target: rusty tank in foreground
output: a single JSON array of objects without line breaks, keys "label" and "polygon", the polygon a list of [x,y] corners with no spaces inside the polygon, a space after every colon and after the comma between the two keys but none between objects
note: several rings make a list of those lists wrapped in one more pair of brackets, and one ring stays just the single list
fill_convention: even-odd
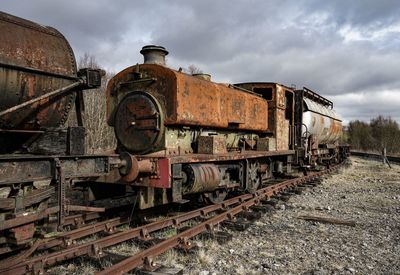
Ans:
[{"label": "rusty tank in foreground", "polygon": [[[1,35],[0,44],[0,111],[1,111],[65,86],[77,80],[77,68],[73,52],[68,42],[60,32],[53,28],[42,26],[33,22],[0,12],[0,31]],[[54,103],[44,100],[28,108],[0,117],[0,129],[36,130],[48,127],[55,127],[60,125],[66,120],[69,110],[72,106],[74,98],[73,93],[69,96],[61,99]]]},{"label": "rusty tank in foreground", "polygon": [[[40,25],[30,21],[0,12],[0,30],[1,36],[0,45],[0,141],[4,152],[13,152],[17,150],[34,135],[48,128],[62,126],[67,119],[69,111],[74,104],[75,94],[71,93],[66,96],[55,95],[52,99],[45,94],[70,85],[74,86],[77,80],[77,69],[74,55],[68,42],[60,32],[53,28]],[[15,110],[15,106],[19,106],[35,99],[40,99],[22,108]]]}]

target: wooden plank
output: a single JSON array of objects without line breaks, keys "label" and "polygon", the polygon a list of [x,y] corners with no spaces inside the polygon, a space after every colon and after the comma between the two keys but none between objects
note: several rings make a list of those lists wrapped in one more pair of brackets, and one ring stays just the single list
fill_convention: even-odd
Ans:
[{"label": "wooden plank", "polygon": [[351,226],[355,226],[357,224],[353,221],[349,220],[344,220],[330,217],[312,216],[307,215],[303,215],[296,218],[301,219],[308,221],[311,221],[325,223],[334,224]]}]

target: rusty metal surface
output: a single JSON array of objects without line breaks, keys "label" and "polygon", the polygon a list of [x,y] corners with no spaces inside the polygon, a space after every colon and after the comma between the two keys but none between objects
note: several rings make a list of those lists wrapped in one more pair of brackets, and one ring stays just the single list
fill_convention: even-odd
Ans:
[{"label": "rusty metal surface", "polygon": [[274,150],[283,150],[294,149],[290,145],[292,144],[294,139],[292,131],[290,130],[294,123],[294,89],[278,83],[266,82],[252,82],[244,83],[234,84],[237,86],[258,93],[268,101],[268,132],[273,134],[275,146],[269,146]]},{"label": "rusty metal surface", "polygon": [[16,227],[10,230],[11,234],[12,242],[15,244],[20,244],[25,243],[23,242],[32,238],[35,232],[35,228],[34,223],[29,223],[18,227]]},{"label": "rusty metal surface", "polygon": [[134,92],[136,93],[129,94],[121,100],[115,114],[116,118],[114,122],[114,128],[116,137],[123,146],[131,152],[144,154],[145,153],[159,149],[163,145],[162,141],[164,128],[163,117],[163,112],[158,100],[148,93],[140,92]]},{"label": "rusty metal surface", "polygon": [[[0,111],[4,110],[68,85],[76,80],[76,64],[72,50],[64,37],[55,29],[47,27],[1,12],[0,14]],[[48,127],[53,127],[63,124],[73,103],[74,94],[63,98],[58,98],[56,103],[46,98],[22,110],[2,116],[0,120],[0,128],[7,129],[30,130],[36,130]],[[0,136],[3,146],[8,141]],[[19,141],[14,139],[14,143]]]},{"label": "rusty metal surface", "polygon": [[294,155],[296,151],[292,150],[284,150],[280,151],[246,151],[239,153],[229,153],[217,155],[201,154],[190,154],[182,156],[176,156],[170,157],[171,161],[171,164],[182,163],[210,162],[219,161],[225,161],[238,160],[256,158],[268,157],[273,156],[281,156]]},{"label": "rusty metal surface", "polygon": [[191,164],[183,166],[183,170],[185,174],[185,179],[183,183],[184,190],[183,193],[186,194],[190,194],[203,192],[212,191],[216,189],[220,183],[221,179],[221,174],[218,168],[215,164]]},{"label": "rusty metal surface", "polygon": [[170,159],[166,158],[162,158],[155,162],[156,166],[156,175],[150,176],[148,187],[166,188],[171,188],[171,163]]},{"label": "rusty metal surface", "polygon": [[204,154],[222,154],[227,153],[226,142],[226,138],[224,137],[210,136],[200,136],[198,139],[198,146],[197,153]]},{"label": "rusty metal surface", "polygon": [[[148,181],[136,182],[133,184],[140,186],[146,186],[166,188],[171,188],[171,181],[170,177],[171,173],[170,165],[175,164],[215,162],[219,162],[239,160],[261,158],[279,156],[288,156],[296,154],[294,150],[284,150],[280,151],[244,151],[240,153],[234,152],[216,155],[208,154],[192,154],[173,156],[166,156],[164,151],[156,154],[152,154],[145,156],[140,156],[141,161],[150,160],[156,167],[152,168],[153,174],[156,173]],[[97,181],[101,182],[120,183],[131,182],[131,178],[127,178],[130,180],[125,180],[117,168],[108,173],[98,177]],[[161,176],[162,172],[166,177]],[[132,174],[136,176],[136,173]]]},{"label": "rusty metal surface", "polygon": [[[261,131],[265,131],[268,126],[267,102],[257,95],[240,91],[229,87],[223,84],[219,84],[198,78],[157,65],[151,64],[144,64],[139,66],[140,72],[148,77],[156,78],[156,81],[150,85],[146,83],[141,87],[137,85],[137,89],[148,92],[155,96],[165,108],[166,114],[165,121],[165,125],[180,125],[195,126],[213,128],[223,128],[234,127],[235,129]],[[113,126],[114,115],[116,106],[119,100],[124,94],[124,90],[118,90],[121,83],[129,81],[132,75],[136,70],[137,66],[132,66],[119,73],[109,82],[107,90],[109,123]]]},{"label": "rusty metal surface", "polygon": [[248,132],[265,132],[268,127],[268,102],[252,92],[244,91],[222,84],[218,84],[173,70],[160,65],[152,64],[143,64],[127,68],[112,78],[108,85],[107,92],[108,123],[113,127],[121,148],[135,154],[145,154],[171,148],[171,154],[188,153],[192,150],[190,146],[191,141],[187,139],[179,139],[179,142],[173,142],[176,133],[172,129],[182,129],[182,127],[190,127],[191,131],[202,129],[226,130],[232,133],[241,131]]},{"label": "rusty metal surface", "polygon": [[59,208],[57,207],[52,207],[41,211],[37,211],[33,213],[29,213],[23,216],[19,216],[15,218],[6,220],[0,222],[0,230],[3,230],[12,228],[21,225],[36,221],[47,217],[51,214],[53,214],[57,213]]},{"label": "rusty metal surface", "polygon": [[[55,206],[33,212],[23,212],[22,215],[11,216],[4,220],[0,221],[0,230],[4,230],[9,229],[48,218],[52,214],[58,213],[64,215],[71,211],[105,212],[105,208],[97,208],[78,205],[72,205],[65,200],[65,190],[68,180],[74,179],[79,180],[85,180],[94,179],[100,176],[108,174],[111,169],[118,169],[117,161],[118,157],[111,155],[89,155],[69,157],[60,157],[34,156],[24,155],[22,156],[14,155],[0,157],[0,186],[12,186],[16,183],[27,182],[32,182],[40,180],[51,180],[57,184],[58,196],[58,206]],[[6,210],[19,209],[23,210],[27,207],[41,202],[56,194],[54,186],[35,190],[22,196],[15,194],[10,195],[6,198],[0,199],[0,209]],[[59,218],[59,223],[63,224],[63,219]]]},{"label": "rusty metal surface", "polygon": [[[19,261],[14,264],[13,262],[7,261],[0,262],[0,273],[5,274],[22,274],[32,270],[34,263],[38,262],[42,262],[44,267],[66,259],[77,257],[83,255],[90,255],[94,247],[106,248],[115,244],[131,239],[139,237],[145,238],[149,236],[150,233],[170,226],[178,225],[186,221],[202,215],[206,215],[209,213],[221,208],[221,204],[217,205],[213,205],[205,207],[201,209],[192,211],[178,216],[165,219],[146,225],[120,232],[98,240],[90,241],[91,242],[70,247],[62,251],[52,253],[49,255],[39,256],[29,260]],[[248,199],[253,196],[248,194],[231,199],[224,202],[224,206],[228,206],[239,202],[240,199]]]},{"label": "rusty metal surface", "polygon": [[[78,239],[86,237],[96,233],[102,232],[111,233],[115,232],[117,226],[124,224],[128,222],[128,218],[123,217],[115,218],[103,221],[92,224],[79,228],[66,232],[62,232],[54,236],[41,239],[37,240],[30,248],[17,256],[7,260],[7,265],[15,265],[23,261],[34,254],[37,251],[48,249],[56,247],[60,247],[65,248],[74,245]],[[4,265],[4,262],[0,262],[0,266]]]},{"label": "rusty metal surface", "polygon": [[200,79],[183,74],[175,72],[177,83],[177,88],[173,95],[176,96],[176,102],[169,102],[169,104],[176,104],[176,114],[166,119],[166,124],[193,125],[207,127],[225,128],[232,127],[243,130],[265,131],[268,126],[267,114],[268,106],[266,101],[259,97],[249,93],[241,92],[223,85]]},{"label": "rusty metal surface", "polygon": [[88,178],[94,178],[105,175],[110,171],[115,160],[113,159],[119,159],[118,156],[112,155],[93,155],[71,156],[51,156],[53,157],[45,156],[15,155],[5,155],[0,157],[0,185],[6,185],[14,183],[27,182],[42,180],[53,179],[54,177],[54,166],[57,159],[58,159],[63,170],[65,178],[69,179]]}]

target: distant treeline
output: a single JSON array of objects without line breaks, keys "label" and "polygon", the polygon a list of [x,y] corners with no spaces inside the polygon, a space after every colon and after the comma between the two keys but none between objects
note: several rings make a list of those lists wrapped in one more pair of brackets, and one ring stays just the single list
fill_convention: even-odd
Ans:
[{"label": "distant treeline", "polygon": [[394,120],[389,117],[378,116],[377,118],[372,119],[369,123],[357,120],[350,122],[348,128],[347,133],[347,137],[348,141],[353,149],[367,151],[374,151],[381,152],[382,148],[386,148],[388,154],[400,154],[400,131],[399,124]]}]

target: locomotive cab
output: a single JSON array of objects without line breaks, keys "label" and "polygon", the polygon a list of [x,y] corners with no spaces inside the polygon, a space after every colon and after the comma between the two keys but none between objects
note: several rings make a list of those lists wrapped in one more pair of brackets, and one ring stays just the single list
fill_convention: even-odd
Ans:
[{"label": "locomotive cab", "polygon": [[268,103],[268,116],[269,120],[268,137],[271,141],[269,150],[289,150],[294,149],[295,134],[294,127],[294,91],[293,89],[278,83],[260,82],[254,83],[240,83],[234,85],[261,95]]}]

